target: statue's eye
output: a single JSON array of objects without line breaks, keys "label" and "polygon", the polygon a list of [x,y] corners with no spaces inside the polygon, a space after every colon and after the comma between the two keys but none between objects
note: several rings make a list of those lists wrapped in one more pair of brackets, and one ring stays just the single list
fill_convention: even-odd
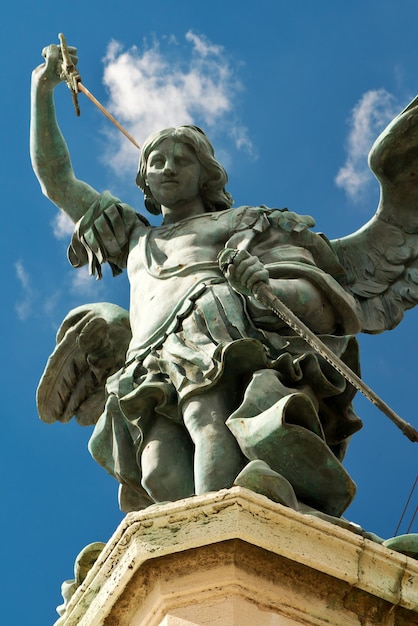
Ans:
[{"label": "statue's eye", "polygon": [[159,155],[157,155],[151,158],[149,163],[150,165],[151,166],[159,168],[164,167],[164,165],[165,161],[163,157]]}]

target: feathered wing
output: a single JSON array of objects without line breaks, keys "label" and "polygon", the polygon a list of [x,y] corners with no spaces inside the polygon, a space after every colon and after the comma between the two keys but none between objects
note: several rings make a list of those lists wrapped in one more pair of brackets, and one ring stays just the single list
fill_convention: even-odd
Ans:
[{"label": "feathered wing", "polygon": [[396,117],[377,139],[369,155],[369,164],[380,184],[381,195],[378,209],[374,217],[358,231],[346,237],[330,241],[346,273],[344,286],[357,300],[363,324],[363,332],[378,333],[395,327],[402,319],[405,311],[418,304],[418,96],[401,114]]},{"label": "feathered wing", "polygon": [[67,422],[74,416],[80,425],[94,425],[103,411],[105,403],[105,386],[107,378],[123,366],[127,349],[132,335],[127,311],[116,305],[108,303],[95,303],[81,306],[69,312],[58,330],[56,346],[48,361],[37,390],[37,403],[39,415],[44,422],[51,423],[55,421]]}]

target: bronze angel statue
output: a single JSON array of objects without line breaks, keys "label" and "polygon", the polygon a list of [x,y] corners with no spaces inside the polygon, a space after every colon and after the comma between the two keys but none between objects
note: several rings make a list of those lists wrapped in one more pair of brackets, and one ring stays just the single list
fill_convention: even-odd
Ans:
[{"label": "bronze angel statue", "polygon": [[[31,154],[34,170],[47,197],[73,220],[75,226],[68,257],[74,267],[89,265],[91,274],[101,277],[101,266],[108,262],[115,275],[126,269],[130,284],[130,312],[108,303],[88,304],[70,312],[58,332],[56,347],[49,360],[37,391],[40,417],[47,422],[76,420],[94,427],[89,446],[91,454],[119,483],[120,508],[126,512],[239,484],[303,512],[312,511],[339,518],[351,502],[356,488],[342,464],[349,440],[363,425],[351,405],[356,390],[344,377],[254,295],[255,285],[264,284],[352,371],[359,374],[358,332],[377,333],[398,325],[404,313],[418,302],[418,100],[413,102],[381,134],[370,152],[370,165],[381,186],[381,200],[376,214],[360,231],[332,242],[313,231],[314,219],[290,211],[260,206],[232,207],[232,197],[226,190],[227,176],[204,132],[193,125],[168,128],[149,136],[142,148],[136,182],[144,193],[146,210],[163,218],[159,226],[151,226],[144,217],[107,191],[101,193],[75,177],[66,145],[55,118],[53,90],[60,83],[60,46],[52,45],[44,50],[45,62],[33,71],[32,89]],[[226,265],[219,262],[225,250],[234,250]]]}]

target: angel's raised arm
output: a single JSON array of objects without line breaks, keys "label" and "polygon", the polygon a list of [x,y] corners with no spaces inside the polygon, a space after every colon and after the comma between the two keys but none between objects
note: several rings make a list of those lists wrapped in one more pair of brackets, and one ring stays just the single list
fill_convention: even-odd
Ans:
[{"label": "angel's raised arm", "polygon": [[[99,197],[99,193],[86,183],[76,178],[72,166],[69,151],[56,119],[53,93],[55,88],[61,81],[60,77],[62,60],[59,45],[51,45],[42,50],[46,62],[38,67],[32,72],[30,151],[33,168],[42,188],[43,193],[57,206],[61,209],[76,223]],[[69,48],[74,64],[77,60],[75,48]]]}]

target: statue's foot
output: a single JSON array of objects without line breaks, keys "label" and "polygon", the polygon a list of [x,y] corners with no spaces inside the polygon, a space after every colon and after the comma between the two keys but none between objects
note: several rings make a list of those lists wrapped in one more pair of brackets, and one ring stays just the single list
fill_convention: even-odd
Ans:
[{"label": "statue's foot", "polygon": [[365,530],[357,523],[350,521],[343,517],[338,517],[330,515],[309,506],[299,501],[299,511],[304,514],[313,516],[321,519],[350,531],[374,542],[382,544],[384,540],[374,533]]},{"label": "statue's foot", "polygon": [[243,487],[260,494],[264,495],[273,501],[289,507],[298,510],[298,502],[292,486],[289,481],[280,474],[271,469],[268,464],[260,460],[253,460],[248,463],[235,479],[234,485]]},{"label": "statue's foot", "polygon": [[340,462],[328,446],[321,432],[321,427],[315,407],[309,397],[302,393],[293,393],[282,398],[265,410],[251,417],[245,417],[244,412],[237,411],[230,416],[226,423],[233,434],[246,458],[264,461],[269,469],[290,483],[298,500],[305,502],[314,508],[323,511],[329,515],[339,517],[346,510],[353,498],[357,488]]},{"label": "statue's foot", "polygon": [[401,535],[385,540],[382,545],[395,551],[399,552],[415,559],[418,559],[418,533],[413,533],[409,534]]},{"label": "statue's foot", "polygon": [[234,485],[243,487],[267,497],[271,500],[298,511],[306,515],[311,515],[343,528],[370,540],[411,556],[418,559],[418,535],[408,535],[408,542],[400,537],[385,541],[374,533],[365,530],[358,524],[341,517],[330,515],[314,508],[298,500],[291,484],[285,477],[270,468],[268,464],[260,460],[254,460],[247,464],[234,481]]}]

